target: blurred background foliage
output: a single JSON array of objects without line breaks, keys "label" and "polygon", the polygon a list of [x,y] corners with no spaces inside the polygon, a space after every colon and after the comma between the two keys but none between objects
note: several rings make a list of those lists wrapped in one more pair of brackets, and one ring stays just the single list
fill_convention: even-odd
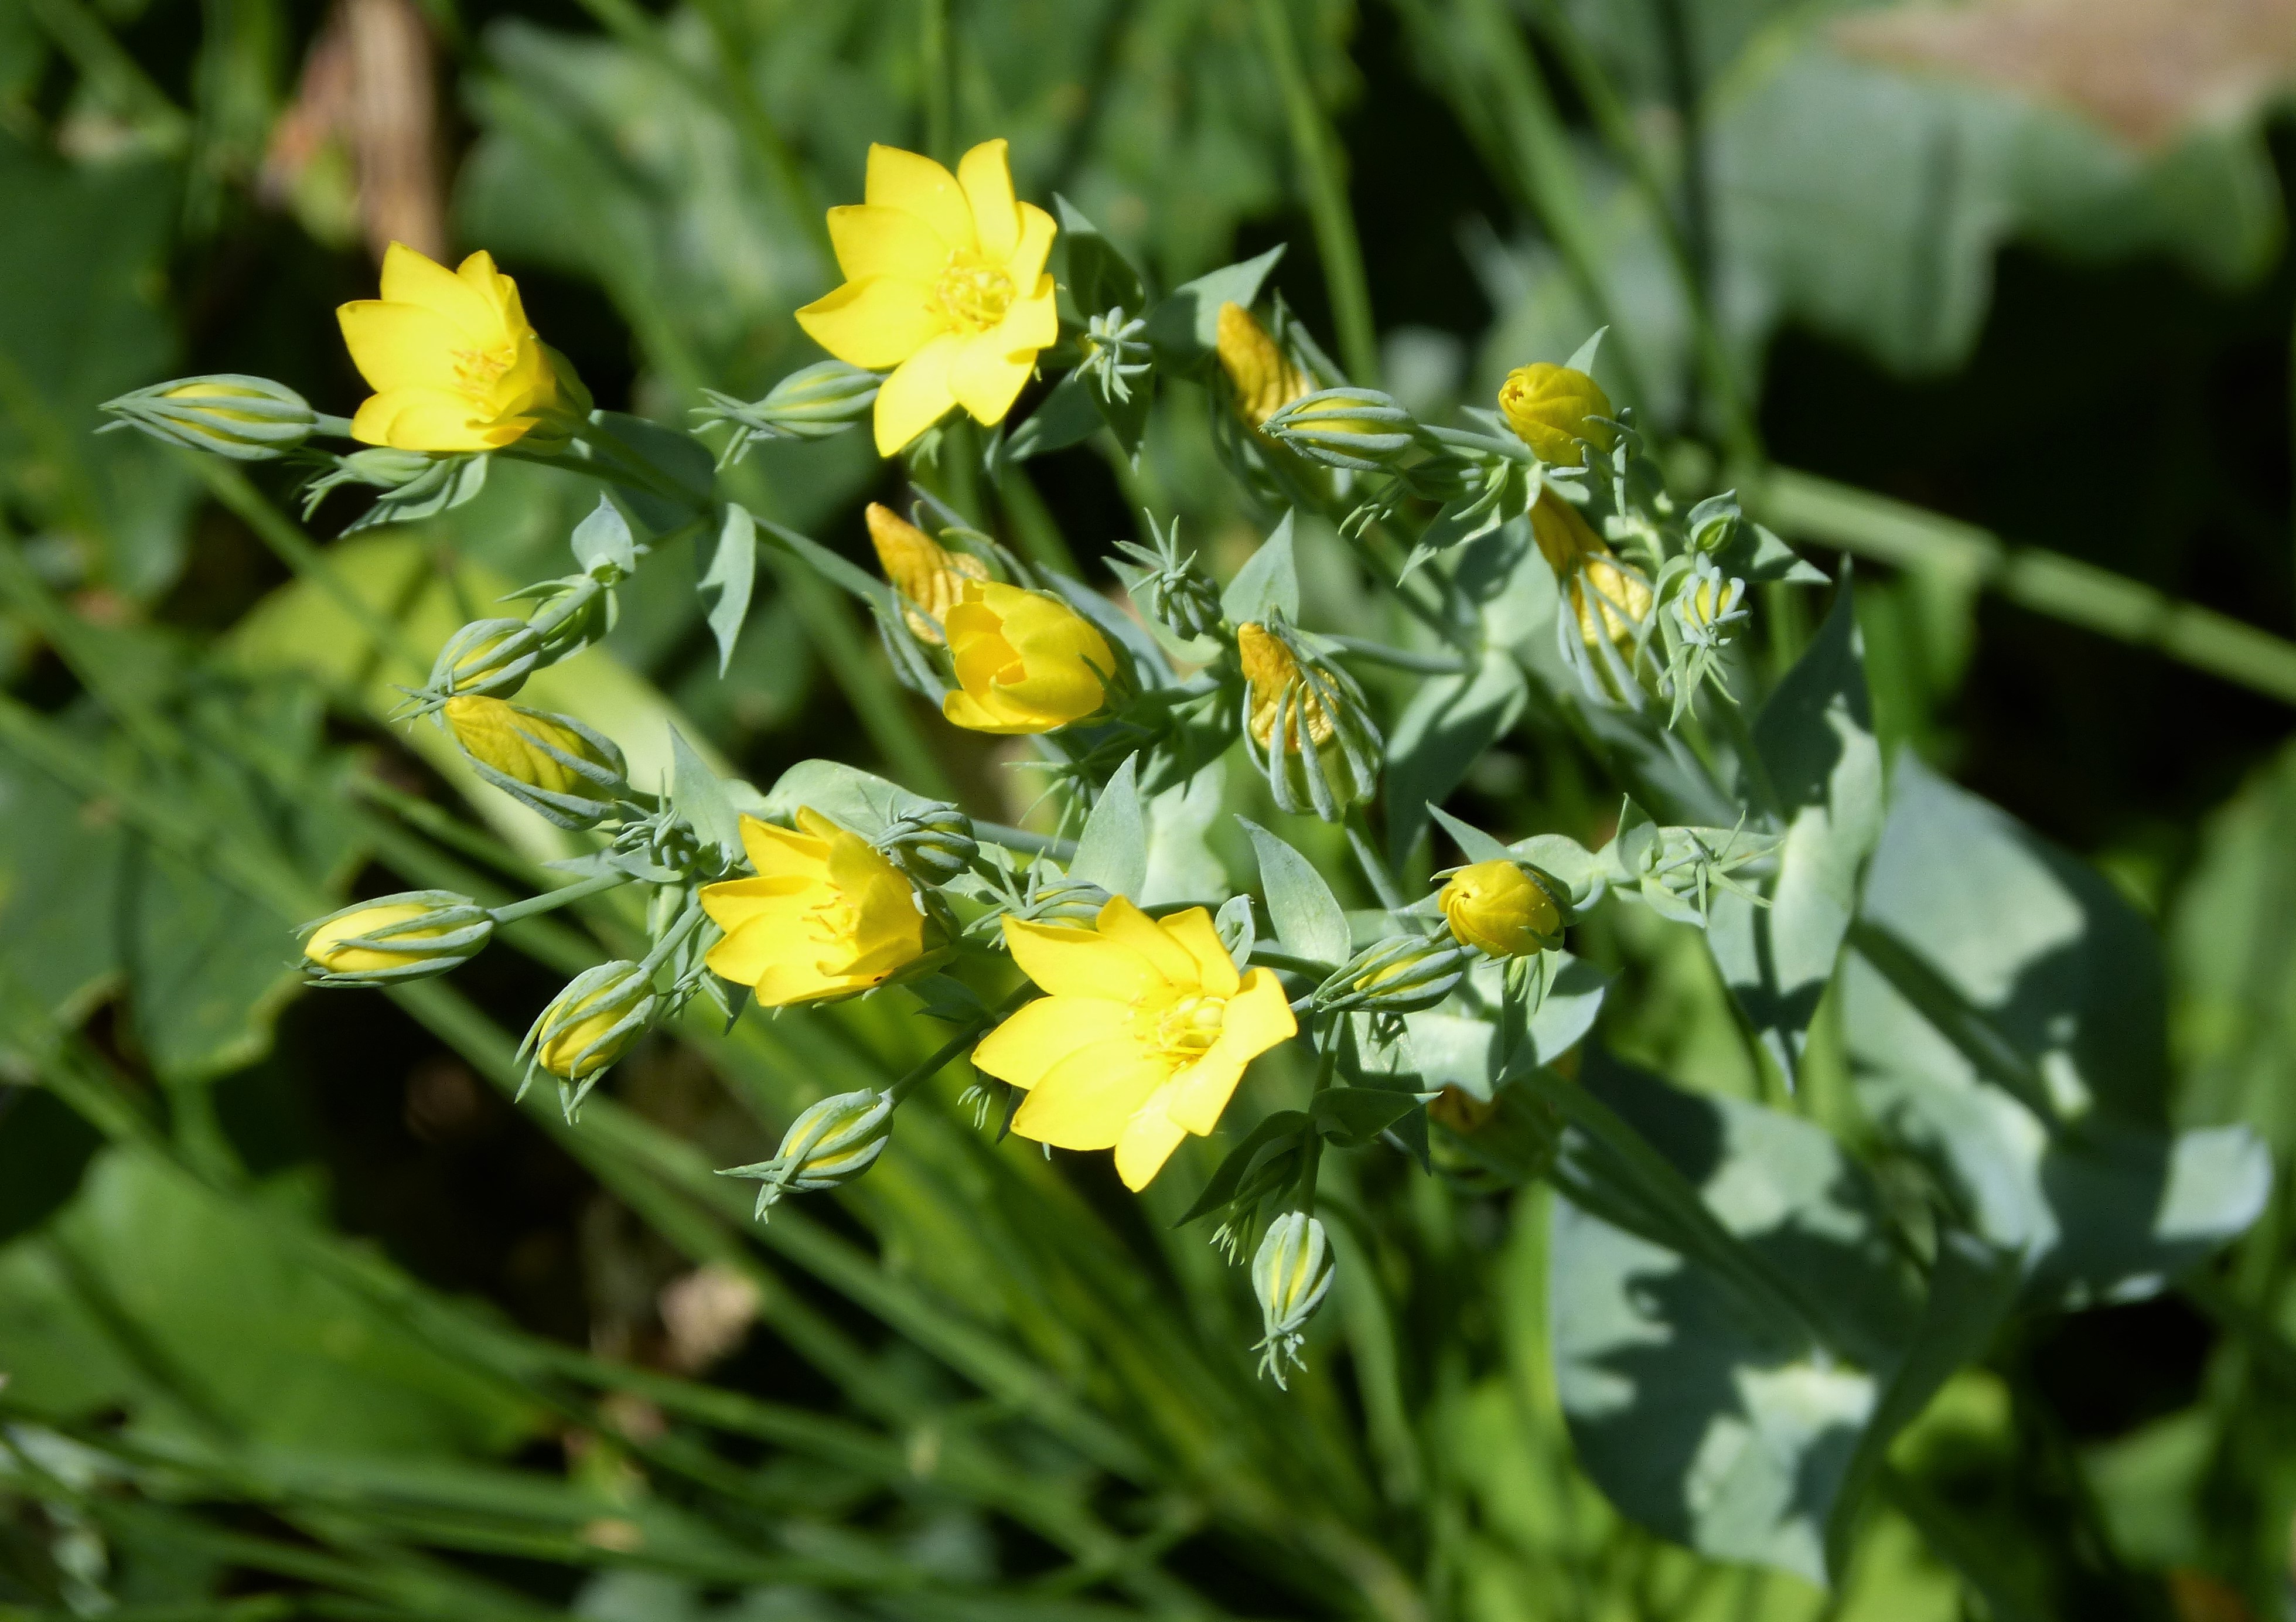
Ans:
[{"label": "blurred background foliage", "polygon": [[[7,1062],[0,1104],[0,1611],[36,1615],[705,1618],[1203,1617],[2258,1619],[2292,1614],[2296,1321],[2285,1184],[2296,1138],[2296,646],[2290,443],[2290,0],[1989,0],[1916,6],[1772,0],[0,0],[0,997]],[[628,923],[603,910],[392,1000],[294,992],[285,929],[349,894],[436,883],[496,896],[567,847],[381,715],[447,628],[554,563],[586,492],[512,462],[451,514],[312,548],[280,489],[96,426],[99,401],[168,375],[260,372],[338,411],[359,398],[332,309],[371,292],[382,244],[494,251],[603,404],[676,421],[706,385],[750,398],[815,356],[789,312],[833,283],[820,211],[857,196],[872,139],[947,152],[1004,135],[1023,195],[1070,197],[1163,287],[1282,242],[1281,293],[1348,363],[1431,420],[1609,325],[1603,369],[1693,483],[1728,484],[1826,565],[1857,554],[1856,598],[1881,734],[2090,860],[2165,934],[2177,1124],[2249,1123],[2271,1143],[2283,1193],[2224,1263],[2144,1303],[2026,1314],[1907,1431],[1838,1591],[1694,1557],[1620,1519],[1579,1473],[1558,1411],[1543,1318],[1551,1198],[1539,1190],[1447,1199],[1398,1165],[1344,1195],[1388,1215],[1344,1244],[1345,1290],[1288,1399],[1252,1380],[1242,1284],[1177,1217],[1201,1165],[1135,1206],[1101,1172],[990,1148],[948,1091],[865,1181],[758,1231],[708,1166],[758,1158],[807,1100],[898,1073],[936,1039],[885,1003],[649,1042],[578,1132],[505,1101],[509,1033]],[[839,755],[1017,820],[1034,790],[992,746],[912,710],[849,606],[800,571],[776,577],[723,681],[685,555],[640,576],[610,647],[536,680],[532,702],[585,716],[658,774],[670,716],[754,782],[807,755]],[[1151,507],[1229,572],[1259,534],[1212,455],[1198,399],[1167,390],[1138,464],[1088,445],[943,492],[1040,556],[1074,555],[1094,580]],[[1694,1090],[1763,1096],[1708,957],[1686,928],[1613,909],[1577,943],[1614,976],[1601,1028],[1610,1049]],[[1534,709],[1454,800],[1483,827],[1602,839],[1616,812],[1574,742]],[[859,508],[895,478],[854,434],[817,447],[766,446],[734,477],[755,509],[864,558]],[[1318,251],[1317,141],[1270,59],[1279,38],[1332,128],[1369,285],[1365,310]],[[1813,1042],[1817,1110],[1857,1149],[1836,1009]],[[1341,629],[1366,613],[1352,574],[1308,569],[1308,622]],[[1823,605],[1782,587],[1766,606],[1787,658]],[[378,646],[349,601],[384,605],[401,630]]]}]

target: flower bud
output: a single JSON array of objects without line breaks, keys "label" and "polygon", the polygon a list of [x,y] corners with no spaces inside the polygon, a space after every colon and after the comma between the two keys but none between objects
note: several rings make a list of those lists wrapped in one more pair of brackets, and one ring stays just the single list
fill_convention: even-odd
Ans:
[{"label": "flower bud", "polygon": [[660,1001],[652,987],[652,972],[641,963],[619,959],[586,969],[565,986],[539,1016],[521,1044],[519,1056],[529,1059],[528,1080],[538,1070],[552,1074],[563,1083],[579,1083],[564,1099],[570,1114],[600,1074],[621,1057],[646,1030]]},{"label": "flower bud", "polygon": [[716,391],[704,391],[709,404],[694,411],[701,427],[727,424],[734,430],[720,459],[721,466],[739,460],[754,441],[825,438],[844,431],[869,414],[882,382],[881,375],[832,358],[801,368],[783,378],[760,401],[746,402]]},{"label": "flower bud", "polygon": [[1266,623],[1250,622],[1237,628],[1237,649],[1245,685],[1243,729],[1253,761],[1266,775],[1278,808],[1290,812],[1311,808],[1326,821],[1338,822],[1348,806],[1369,799],[1374,787],[1382,744],[1360,688],[1349,675],[1323,657],[1279,617],[1272,615]]},{"label": "flower bud", "polygon": [[1439,894],[1439,905],[1458,943],[1496,958],[1521,958],[1561,945],[1563,925],[1562,886],[1528,864],[1502,857],[1457,869]]},{"label": "flower bud", "polygon": [[1607,449],[1612,430],[1597,419],[1613,416],[1612,404],[1600,386],[1587,374],[1549,363],[1536,363],[1511,371],[1498,392],[1498,405],[1514,432],[1543,462],[1576,467],[1584,462],[1586,443]]},{"label": "flower bud", "polygon": [[919,885],[944,885],[970,869],[979,852],[970,819],[952,806],[938,806],[897,819],[875,842],[876,847]]},{"label": "flower bud", "polygon": [[1225,621],[1219,585],[1196,562],[1194,553],[1179,554],[1177,520],[1168,528],[1158,528],[1152,514],[1147,518],[1153,547],[1126,541],[1116,542],[1118,551],[1144,572],[1132,588],[1136,604],[1179,638],[1192,638],[1213,634]]},{"label": "flower bud", "polygon": [[463,695],[446,701],[442,712],[465,756],[480,776],[558,826],[572,829],[593,826],[613,810],[627,788],[622,753],[612,742],[573,718],[529,709],[494,697]]},{"label": "flower bud", "polygon": [[338,986],[376,986],[445,973],[470,959],[487,944],[495,924],[491,914],[467,897],[444,891],[430,890],[398,893],[354,904],[301,926],[303,970],[311,984]]},{"label": "flower bud", "polygon": [[227,373],[173,381],[131,392],[107,402],[101,408],[117,419],[107,429],[130,425],[162,441],[240,460],[273,460],[304,444],[316,424],[316,413],[299,393],[270,379]]},{"label": "flower bud", "polygon": [[424,691],[439,700],[466,695],[507,698],[516,694],[541,659],[541,639],[526,621],[506,616],[470,622],[453,634],[436,657]]},{"label": "flower bud", "polygon": [[1375,390],[1350,386],[1324,390],[1300,397],[1270,416],[1260,427],[1266,435],[1308,457],[1331,465],[1368,471],[1390,465],[1414,444],[1413,418],[1392,397]]},{"label": "flower bud", "polygon": [[1750,616],[1742,604],[1745,589],[1743,580],[1735,577],[1725,579],[1711,556],[1701,553],[1694,561],[1690,579],[1684,582],[1672,605],[1685,640],[1698,647],[1718,647],[1729,639],[1732,626]]},{"label": "flower bud", "polygon": [[1467,959],[1458,945],[1446,940],[1403,935],[1381,941],[1357,952],[1347,964],[1329,976],[1313,993],[1313,1008],[1321,1012],[1364,1011],[1396,1015],[1431,1008],[1445,999],[1462,979]]},{"label": "flower bud", "polygon": [[1218,316],[1215,352],[1233,388],[1238,414],[1252,428],[1259,428],[1288,405],[1311,392],[1313,385],[1250,311],[1237,303],[1224,303]]},{"label": "flower bud", "polygon": [[881,504],[871,503],[864,515],[884,577],[905,599],[904,618],[914,636],[930,646],[941,646],[945,641],[942,622],[962,597],[966,581],[988,580],[988,567],[979,557],[943,548],[923,531]]},{"label": "flower bud", "polygon": [[1274,1377],[1280,1388],[1286,1388],[1285,1365],[1300,1366],[1305,1321],[1315,1313],[1332,1286],[1336,1270],[1324,1229],[1318,1220],[1295,1209],[1276,1218],[1263,1239],[1250,1268],[1253,1288],[1263,1313],[1263,1337],[1254,1348],[1262,1351],[1261,1375]]},{"label": "flower bud", "polygon": [[968,580],[943,621],[958,685],[943,697],[943,715],[954,724],[972,730],[1004,735],[1046,733],[1094,714],[1107,707],[1109,684],[1118,673],[1117,657],[1099,630],[1060,597],[996,582]]},{"label": "flower bud", "polygon": [[895,1100],[888,1094],[873,1090],[863,1090],[823,1099],[804,1110],[791,1125],[772,1160],[720,1171],[719,1175],[757,1178],[760,1183],[754,1214],[758,1221],[767,1220],[769,1209],[789,1191],[815,1192],[835,1189],[865,1173],[883,1150],[890,1138]]}]

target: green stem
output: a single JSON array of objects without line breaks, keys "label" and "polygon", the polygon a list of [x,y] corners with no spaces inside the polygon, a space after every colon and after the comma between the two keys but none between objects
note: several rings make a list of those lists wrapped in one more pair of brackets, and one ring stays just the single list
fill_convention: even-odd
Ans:
[{"label": "green stem", "polygon": [[1365,813],[1360,804],[1349,807],[1344,817],[1345,832],[1353,855],[1382,907],[1391,912],[1398,912],[1406,905],[1395,879],[1371,836]]},{"label": "green stem", "polygon": [[1376,332],[1358,235],[1346,189],[1343,152],[1309,82],[1284,0],[1257,0],[1256,12],[1263,49],[1284,103],[1295,159],[1300,167],[1326,283],[1341,358],[1353,382],[1376,387],[1380,375]]},{"label": "green stem", "polygon": [[602,875],[513,903],[488,910],[496,925],[507,924],[544,914],[618,886],[636,882],[625,873],[614,872]]}]

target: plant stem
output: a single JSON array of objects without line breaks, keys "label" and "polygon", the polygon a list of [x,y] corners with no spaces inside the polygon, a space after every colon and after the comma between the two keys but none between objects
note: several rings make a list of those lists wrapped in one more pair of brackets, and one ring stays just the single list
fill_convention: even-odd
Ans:
[{"label": "plant stem", "polygon": [[1263,49],[1284,103],[1295,159],[1299,165],[1326,283],[1341,358],[1353,382],[1376,387],[1380,375],[1376,333],[1358,235],[1346,189],[1343,152],[1309,82],[1284,0],[1257,0],[1256,12]]},{"label": "plant stem", "polygon": [[488,910],[497,925],[507,924],[546,913],[587,897],[635,881],[628,875],[615,872],[601,875],[510,904]]},{"label": "plant stem", "polygon": [[1371,836],[1365,814],[1361,805],[1352,805],[1345,812],[1344,826],[1350,850],[1382,907],[1391,912],[1400,911],[1406,904],[1394,877]]}]

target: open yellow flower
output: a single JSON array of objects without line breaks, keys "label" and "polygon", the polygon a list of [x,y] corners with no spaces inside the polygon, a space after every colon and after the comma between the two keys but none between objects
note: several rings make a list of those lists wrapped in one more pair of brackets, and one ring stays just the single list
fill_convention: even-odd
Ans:
[{"label": "open yellow flower", "polygon": [[1586,453],[1580,440],[1607,448],[1611,431],[1602,423],[1589,418],[1609,418],[1615,415],[1608,396],[1590,375],[1572,368],[1543,362],[1515,368],[1505,379],[1498,393],[1498,404],[1515,433],[1544,461],[1560,465],[1579,465]]},{"label": "open yellow flower", "polygon": [[1201,907],[1156,921],[1119,895],[1103,907],[1095,927],[1004,919],[1004,935],[1015,962],[1048,995],[1022,1008],[988,1037],[972,1056],[976,1068],[1029,1091],[1013,1121],[1013,1132],[1045,1143],[1073,1149],[1115,1149],[1117,1170],[1129,1189],[1146,1187],[1185,1134],[1211,1132],[1250,1060],[1295,1035],[1298,1025],[1280,984],[1267,968],[1240,974]]},{"label": "open yellow flower", "polygon": [[1102,634],[1076,611],[1052,596],[992,581],[968,580],[960,600],[942,617],[959,686],[944,697],[944,716],[955,725],[995,735],[1046,733],[1091,714],[1105,705],[1107,679],[1115,671],[1116,659]]},{"label": "open yellow flower", "polygon": [[392,243],[382,264],[380,299],[344,303],[336,313],[354,364],[376,393],[362,404],[352,421],[352,437],[368,444],[422,452],[475,452],[499,449],[526,436],[561,399],[552,358],[526,319],[516,285],[483,251],[472,254],[453,272],[403,243]]},{"label": "open yellow flower", "polygon": [[807,807],[797,812],[798,832],[744,816],[740,822],[742,840],[757,876],[705,885],[700,898],[707,915],[726,933],[705,955],[708,967],[729,981],[753,987],[759,1005],[772,1008],[816,1001],[866,991],[925,953],[925,923],[910,881],[868,843]]},{"label": "open yellow flower", "polygon": [[882,504],[870,503],[864,515],[884,578],[914,606],[904,608],[904,617],[912,633],[929,646],[939,646],[945,641],[940,623],[960,599],[967,581],[987,579],[988,568],[977,556],[944,548],[929,535]]},{"label": "open yellow flower", "polygon": [[1036,365],[1037,355],[1059,337],[1054,282],[1043,269],[1057,228],[1050,214],[1014,199],[1005,142],[1000,138],[973,147],[952,174],[929,158],[878,144],[869,149],[864,204],[830,209],[827,226],[845,284],[796,313],[800,326],[834,357],[854,366],[890,372],[873,408],[875,443],[881,455],[893,456],[958,404],[985,425],[1003,421]]}]

